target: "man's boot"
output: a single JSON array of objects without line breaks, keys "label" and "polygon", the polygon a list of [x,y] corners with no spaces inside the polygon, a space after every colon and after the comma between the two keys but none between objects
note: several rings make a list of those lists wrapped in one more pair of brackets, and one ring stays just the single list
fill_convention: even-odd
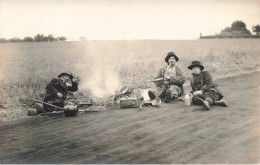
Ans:
[{"label": "man's boot", "polygon": [[166,92],[165,103],[167,103],[171,102],[172,96],[172,91],[171,90],[167,90]]},{"label": "man's boot", "polygon": [[[209,102],[202,99],[198,97],[196,97],[195,100],[197,103],[199,100],[200,100],[202,104],[203,102],[203,104],[206,109],[206,110],[210,110],[210,106]],[[198,100],[197,102],[196,100]]]},{"label": "man's boot", "polygon": [[226,101],[224,100],[218,100],[220,101],[215,101],[214,104],[216,105],[225,106],[223,107],[228,107],[228,105]]},{"label": "man's boot", "polygon": [[149,90],[148,93],[148,97],[149,95],[150,100],[154,100],[156,97],[156,95],[154,91]]},{"label": "man's boot", "polygon": [[155,106],[160,106],[161,104],[161,99],[157,97],[158,98],[156,98],[152,101],[152,105]]},{"label": "man's boot", "polygon": [[210,106],[208,101],[203,101],[204,107],[207,109],[205,110],[210,110]]}]

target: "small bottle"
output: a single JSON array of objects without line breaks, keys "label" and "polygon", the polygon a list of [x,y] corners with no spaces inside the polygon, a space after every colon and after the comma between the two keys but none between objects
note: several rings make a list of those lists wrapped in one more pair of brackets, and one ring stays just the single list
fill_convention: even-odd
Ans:
[{"label": "small bottle", "polygon": [[190,105],[191,103],[190,95],[188,93],[184,96],[183,101],[184,99],[184,104],[186,105]]}]

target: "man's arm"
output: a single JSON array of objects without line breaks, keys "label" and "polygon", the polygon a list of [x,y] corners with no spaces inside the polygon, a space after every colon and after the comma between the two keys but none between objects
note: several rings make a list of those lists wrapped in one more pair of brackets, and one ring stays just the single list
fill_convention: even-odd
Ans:
[{"label": "man's arm", "polygon": [[54,78],[46,85],[46,86],[45,88],[47,96],[56,95],[59,97],[62,97],[62,95],[56,88],[56,86],[59,86],[61,84],[60,79]]},{"label": "man's arm", "polygon": [[194,85],[194,79],[192,77],[190,81],[190,85],[192,89],[193,90],[189,93],[192,93],[198,90],[196,88]]},{"label": "man's arm", "polygon": [[176,76],[170,76],[170,83],[172,83],[182,85],[185,83],[186,79],[186,76],[185,78],[184,73],[180,68],[176,67]]},{"label": "man's arm", "polygon": [[[160,69],[157,74],[155,78],[155,79],[163,78],[164,78],[164,71],[165,73],[164,69]],[[164,80],[162,79],[162,81],[154,82],[156,86],[161,86],[164,82]]]},{"label": "man's arm", "polygon": [[55,86],[60,84],[59,79],[55,78],[53,78],[46,86],[45,88],[47,95],[53,95],[51,94],[57,95],[57,93],[59,93],[55,88]]},{"label": "man's arm", "polygon": [[203,85],[201,89],[203,93],[206,91],[207,91],[211,88],[216,87],[216,85],[213,80],[212,77],[209,72],[205,71],[204,73],[205,85]]},{"label": "man's arm", "polygon": [[68,91],[74,92],[78,90],[78,82],[77,82],[74,80],[70,81],[72,82],[72,86],[68,86]]}]

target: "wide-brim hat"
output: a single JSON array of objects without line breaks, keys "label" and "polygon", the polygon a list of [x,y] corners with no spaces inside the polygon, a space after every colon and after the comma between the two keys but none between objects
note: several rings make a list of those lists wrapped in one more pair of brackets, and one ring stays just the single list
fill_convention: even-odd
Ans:
[{"label": "wide-brim hat", "polygon": [[62,76],[66,75],[70,77],[70,79],[74,78],[75,77],[71,74],[73,73],[67,72],[62,72],[62,73],[58,75],[58,77],[62,77]]},{"label": "wide-brim hat", "polygon": [[120,89],[120,94],[125,94],[129,91],[129,87],[125,86]]},{"label": "wide-brim hat", "polygon": [[201,63],[200,61],[192,61],[191,65],[187,67],[189,68],[188,69],[192,70],[192,68],[196,66],[201,68],[202,71],[204,68],[204,67]]},{"label": "wide-brim hat", "polygon": [[166,61],[168,64],[168,59],[171,57],[175,57],[176,61],[176,62],[180,60],[179,59],[175,54],[174,52],[169,52],[166,57],[165,59],[165,63]]}]

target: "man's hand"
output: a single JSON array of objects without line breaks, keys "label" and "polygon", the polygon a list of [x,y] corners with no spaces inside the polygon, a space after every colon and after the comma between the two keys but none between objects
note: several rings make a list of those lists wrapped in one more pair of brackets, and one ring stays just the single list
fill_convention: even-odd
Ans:
[{"label": "man's hand", "polygon": [[162,83],[166,85],[170,83],[170,76],[164,76],[164,83]]},{"label": "man's hand", "polygon": [[170,76],[164,76],[164,78],[165,80],[169,80],[170,78]]},{"label": "man's hand", "polygon": [[198,91],[193,92],[193,94],[194,96],[201,95],[204,93],[200,90]]},{"label": "man's hand", "polygon": [[74,78],[73,77],[72,82],[77,83],[79,82],[79,78]]},{"label": "man's hand", "polygon": [[60,99],[62,96],[62,94],[61,93],[57,93],[57,95]]},{"label": "man's hand", "polygon": [[155,82],[156,87],[157,86],[160,86],[164,84],[164,81],[157,81],[159,82]]}]

